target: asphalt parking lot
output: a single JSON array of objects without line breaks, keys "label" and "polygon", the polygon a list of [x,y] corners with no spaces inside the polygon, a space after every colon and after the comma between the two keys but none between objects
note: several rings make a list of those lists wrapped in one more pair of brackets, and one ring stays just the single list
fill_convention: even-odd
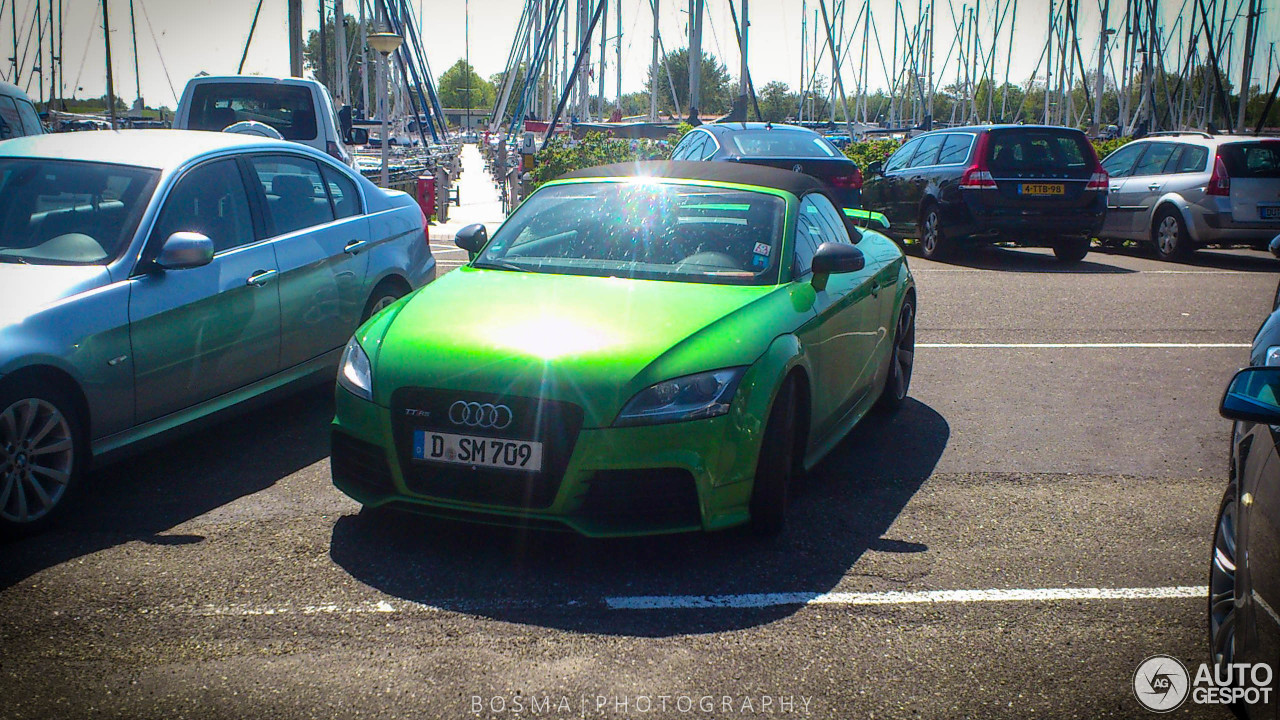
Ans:
[{"label": "asphalt parking lot", "polygon": [[[1138,252],[1092,253],[1082,264],[1064,269],[1048,251],[993,249],[949,265],[912,258],[920,296],[918,350],[910,401],[897,416],[866,421],[809,478],[783,537],[763,541],[744,532],[605,542],[367,514],[330,485],[327,455],[330,391],[307,391],[92,474],[71,521],[39,537],[0,545],[0,718],[646,717],[1147,718],[1131,692],[1131,678],[1141,659],[1166,652],[1194,667],[1206,657],[1205,594],[1213,519],[1226,474],[1229,425],[1215,414],[1218,397],[1272,303],[1280,262],[1255,251],[1202,251],[1190,265],[1161,264]],[[1225,718],[1225,710],[1186,704],[1175,716]],[[458,265],[463,254],[441,247],[441,270]]]}]

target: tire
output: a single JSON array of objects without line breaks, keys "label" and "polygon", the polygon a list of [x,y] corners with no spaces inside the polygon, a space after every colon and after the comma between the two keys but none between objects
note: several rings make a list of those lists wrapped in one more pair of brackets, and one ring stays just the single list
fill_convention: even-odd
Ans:
[{"label": "tire", "polygon": [[408,293],[400,282],[390,279],[385,279],[377,285],[367,301],[361,317],[361,324]]},{"label": "tire", "polygon": [[1058,239],[1053,246],[1054,253],[1058,260],[1065,264],[1072,264],[1080,262],[1088,254],[1090,247],[1090,239],[1086,237],[1064,237]]},{"label": "tire", "polygon": [[1180,213],[1174,208],[1167,206],[1162,208],[1156,213],[1151,230],[1151,239],[1159,259],[1166,261],[1179,262],[1189,259],[1194,250],[1186,225]]},{"label": "tire", "polygon": [[931,203],[925,207],[920,216],[919,246],[922,256],[927,259],[938,261],[943,260],[952,255],[953,251],[951,240],[944,232],[939,211],[937,205]]},{"label": "tire", "polygon": [[794,381],[788,378],[780,389],[770,412],[760,450],[750,503],[750,516],[751,528],[757,535],[769,537],[778,535],[784,528],[794,479],[795,455],[795,420],[796,402]]},{"label": "tire", "polygon": [[61,515],[78,484],[87,455],[83,424],[76,405],[67,393],[39,382],[27,382],[0,386],[0,535],[22,536],[39,532]]},{"label": "tire", "polygon": [[881,394],[876,403],[876,408],[883,412],[893,412],[901,407],[908,396],[913,367],[915,344],[915,316],[914,297],[908,296],[903,302],[895,328],[889,374]]},{"label": "tire", "polygon": [[[1236,560],[1239,556],[1237,541],[1238,514],[1237,485],[1233,482],[1227,488],[1222,499],[1217,517],[1210,560],[1208,611],[1209,658],[1217,667],[1236,662],[1236,625],[1241,619],[1236,567]],[[1229,707],[1236,717],[1244,717],[1243,708],[1239,702]]]}]

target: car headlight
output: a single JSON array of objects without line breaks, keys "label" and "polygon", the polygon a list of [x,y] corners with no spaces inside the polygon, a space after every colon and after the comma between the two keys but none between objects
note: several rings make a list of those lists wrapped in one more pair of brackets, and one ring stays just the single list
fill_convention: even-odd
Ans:
[{"label": "car headlight", "polygon": [[625,405],[615,422],[615,426],[645,425],[715,417],[727,413],[735,390],[747,367],[736,367],[689,375],[658,383],[640,392]]},{"label": "car headlight", "polygon": [[1269,366],[1280,366],[1280,345],[1267,347],[1264,357],[1264,365]]},{"label": "car headlight", "polygon": [[352,394],[366,401],[372,401],[371,365],[368,356],[355,337],[351,337],[343,352],[338,375],[338,384]]}]

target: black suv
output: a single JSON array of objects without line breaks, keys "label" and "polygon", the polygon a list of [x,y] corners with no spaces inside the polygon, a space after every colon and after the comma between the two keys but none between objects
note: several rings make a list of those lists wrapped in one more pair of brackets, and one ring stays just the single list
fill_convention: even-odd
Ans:
[{"label": "black suv", "polygon": [[1012,240],[1024,246],[1052,247],[1058,259],[1075,263],[1087,255],[1090,240],[1102,226],[1107,208],[1108,177],[1083,132],[1065,127],[1017,125],[988,125],[932,131],[910,139],[884,163],[869,164],[862,195],[864,208],[887,215],[894,237],[918,237],[921,253],[928,259],[943,259],[961,246]]}]

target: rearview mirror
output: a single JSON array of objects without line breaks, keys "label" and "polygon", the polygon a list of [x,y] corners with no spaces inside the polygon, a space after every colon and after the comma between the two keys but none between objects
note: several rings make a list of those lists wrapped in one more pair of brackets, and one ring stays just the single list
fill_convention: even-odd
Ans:
[{"label": "rearview mirror", "polygon": [[351,129],[347,135],[346,143],[350,145],[366,145],[369,140],[369,134],[367,129],[356,127]]},{"label": "rearview mirror", "polygon": [[1234,376],[1222,398],[1219,411],[1224,418],[1241,421],[1280,425],[1280,367],[1263,367],[1259,366],[1242,369]]},{"label": "rearview mirror", "polygon": [[155,260],[155,265],[166,270],[179,270],[200,267],[210,263],[214,255],[214,245],[211,239],[201,233],[191,232],[175,232],[166,239]]},{"label": "rearview mirror", "polygon": [[486,228],[483,224],[475,223],[464,227],[456,233],[455,239],[455,243],[458,247],[466,250],[473,255],[478,254],[488,241]]},{"label": "rearview mirror", "polygon": [[825,242],[820,245],[812,258],[811,265],[813,276],[811,282],[815,289],[820,291],[825,289],[829,275],[842,273],[855,272],[864,268],[865,264],[865,258],[861,250],[851,245],[834,242]]}]

